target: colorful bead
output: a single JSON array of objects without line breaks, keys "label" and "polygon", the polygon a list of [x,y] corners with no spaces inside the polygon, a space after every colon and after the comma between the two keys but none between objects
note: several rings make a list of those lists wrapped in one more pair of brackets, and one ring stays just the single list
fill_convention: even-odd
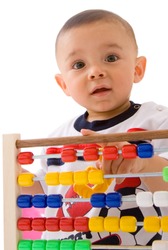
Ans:
[{"label": "colorful bead", "polygon": [[161,228],[163,232],[168,232],[168,216],[163,216],[161,219]]},{"label": "colorful bead", "polygon": [[33,242],[32,240],[20,240],[18,244],[18,250],[32,250],[32,246]]},{"label": "colorful bead", "polygon": [[118,159],[119,154],[118,153],[118,148],[115,146],[105,146],[103,149],[103,156],[105,160],[114,160]]},{"label": "colorful bead", "polygon": [[163,170],[163,180],[166,182],[168,182],[168,167],[164,167]]},{"label": "colorful bead", "polygon": [[124,216],[120,218],[120,227],[121,231],[125,232],[129,232],[131,233],[136,232],[137,228],[137,221],[135,217],[131,216]]},{"label": "colorful bead", "polygon": [[149,158],[153,157],[154,153],[154,151],[153,146],[149,143],[142,143],[138,145],[137,148],[137,153],[140,158]]},{"label": "colorful bead", "polygon": [[90,146],[91,147],[88,147],[84,148],[83,156],[85,161],[95,161],[99,159],[98,148]]},{"label": "colorful bead", "polygon": [[120,193],[116,192],[111,192],[113,193],[108,193],[106,196],[106,205],[111,208],[112,207],[121,207],[122,203],[122,195]]},{"label": "colorful bead", "polygon": [[75,240],[63,240],[62,242],[61,240],[60,249],[61,250],[74,250],[75,248]]},{"label": "colorful bead", "polygon": [[136,196],[136,202],[139,207],[152,207],[153,205],[153,196],[152,192],[138,192]]},{"label": "colorful bead", "polygon": [[46,154],[60,154],[62,150],[62,147],[49,147],[48,149],[47,147]]},{"label": "colorful bead", "polygon": [[77,160],[76,151],[76,150],[70,148],[66,148],[62,150],[61,154],[61,158],[63,162],[73,162]]},{"label": "colorful bead", "polygon": [[61,240],[48,240],[46,246],[46,250],[60,250],[60,248]]},{"label": "colorful bead", "polygon": [[106,205],[106,194],[102,193],[96,193],[92,195],[90,201],[92,205],[92,207],[96,207],[98,208],[105,207]]},{"label": "colorful bead", "polygon": [[34,162],[33,156],[34,156],[32,152],[20,152],[17,157],[17,159],[18,163],[22,165],[31,164]]},{"label": "colorful bead", "polygon": [[60,172],[59,175],[59,183],[63,185],[73,185],[74,181],[73,180],[73,172]]},{"label": "colorful bead", "polygon": [[151,233],[155,232],[159,232],[160,231],[161,223],[160,218],[155,216],[148,216],[144,218],[144,230],[147,232]]},{"label": "colorful bead", "polygon": [[60,220],[60,230],[62,231],[69,232],[74,231],[74,220],[71,216],[70,218],[62,217]]},{"label": "colorful bead", "polygon": [[17,226],[18,230],[23,231],[31,231],[32,229],[31,225],[32,221],[32,219],[30,218],[26,218],[22,217],[20,218],[19,218],[17,222]]},{"label": "colorful bead", "polygon": [[120,218],[118,217],[112,217],[108,216],[110,217],[105,217],[104,222],[104,230],[108,232],[118,232],[120,228]]},{"label": "colorful bead", "polygon": [[130,145],[124,145],[122,148],[122,154],[123,158],[128,159],[132,159],[137,157],[137,146],[133,144],[128,144]]},{"label": "colorful bead", "polygon": [[32,199],[32,203],[34,207],[39,208],[46,208],[47,206],[47,201],[46,203],[47,197],[47,195],[43,194],[36,194],[38,195],[34,195],[34,197]]},{"label": "colorful bead", "polygon": [[63,197],[61,194],[50,194],[52,195],[48,195],[47,198],[47,206],[51,208],[58,208],[62,207],[63,203],[62,201]]},{"label": "colorful bead", "polygon": [[46,250],[46,245],[47,241],[45,240],[34,240],[32,246],[32,250]]},{"label": "colorful bead", "polygon": [[20,195],[19,197],[18,195],[17,202],[17,206],[20,208],[31,208],[32,206],[32,195]]},{"label": "colorful bead", "polygon": [[89,220],[89,227],[90,231],[95,232],[103,232],[104,230],[104,218],[100,216],[96,216],[98,217],[91,217]]},{"label": "colorful bead", "polygon": [[154,202],[155,206],[160,207],[168,207],[168,191],[156,191],[158,192],[154,192],[153,197]]},{"label": "colorful bead", "polygon": [[91,241],[87,240],[77,240],[75,244],[75,250],[91,250]]},{"label": "colorful bead", "polygon": [[45,226],[47,231],[52,231],[50,232],[54,231],[52,232],[59,231],[60,231],[60,229],[59,225],[60,219],[55,217],[52,218],[51,216],[50,218],[46,218]]},{"label": "colorful bead", "polygon": [[74,172],[74,184],[80,185],[84,185],[88,184],[88,175],[87,171],[78,171]]},{"label": "colorful bead", "polygon": [[88,232],[89,230],[89,225],[88,227],[89,222],[89,218],[87,217],[76,217],[74,221],[74,228],[76,231],[83,232]]},{"label": "colorful bead", "polygon": [[45,225],[46,219],[47,218],[43,218],[41,217],[39,218],[34,218],[32,221],[32,230],[37,231],[45,231],[46,229]]},{"label": "colorful bead", "polygon": [[[48,158],[47,161],[47,165],[48,167],[52,165],[56,166],[60,166],[64,164],[64,162],[62,162],[61,158]],[[51,147],[46,150],[46,154],[60,154],[62,150],[62,147],[58,148],[54,147]]]},{"label": "colorful bead", "polygon": [[57,172],[48,172],[50,173],[46,173],[45,178],[44,178],[46,183],[48,186],[52,186],[59,185],[59,173]]},{"label": "colorful bead", "polygon": [[88,182],[91,184],[103,184],[104,182],[104,178],[103,171],[101,170],[95,169],[97,170],[93,170],[89,171],[88,176]]},{"label": "colorful bead", "polygon": [[18,176],[18,180],[16,181],[18,181],[18,185],[24,187],[29,187],[33,185],[34,184],[34,180],[33,180],[35,176],[33,175],[35,174],[29,173],[23,173]]}]

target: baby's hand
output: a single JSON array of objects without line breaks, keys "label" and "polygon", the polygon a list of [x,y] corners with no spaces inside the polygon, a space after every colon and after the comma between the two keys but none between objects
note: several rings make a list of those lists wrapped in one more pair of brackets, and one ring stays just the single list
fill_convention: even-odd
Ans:
[{"label": "baby's hand", "polygon": [[[127,159],[123,158],[122,154],[119,154],[118,159],[112,160],[105,160],[102,156],[102,159],[97,161],[96,164],[96,165],[98,169],[102,169],[105,174],[117,174],[134,173],[143,172],[143,171],[147,165],[147,163],[148,159],[143,159],[138,157],[131,159]],[[117,147],[121,152],[121,150],[124,145],[128,145],[131,143],[125,142],[118,142],[114,143],[113,141],[113,143],[103,144],[103,142],[100,146],[103,148],[106,146],[113,146]],[[96,134],[97,133],[91,130],[83,129],[82,128],[81,132],[83,136],[87,136]],[[116,180],[117,183],[121,183],[123,180],[124,179],[118,178]]]}]

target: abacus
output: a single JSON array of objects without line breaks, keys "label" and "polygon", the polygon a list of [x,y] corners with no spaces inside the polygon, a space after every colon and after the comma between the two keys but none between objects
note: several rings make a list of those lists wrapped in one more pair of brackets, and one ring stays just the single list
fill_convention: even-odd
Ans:
[{"label": "abacus", "polygon": [[[28,186],[32,185],[36,179],[33,174],[27,175],[28,179],[25,179],[25,175],[21,173],[21,164],[32,164],[34,160],[41,156],[35,156],[31,153],[24,153],[20,152],[21,148],[57,146],[64,145],[76,145],[98,143],[143,140],[163,139],[168,137],[168,130],[161,130],[159,131],[143,131],[127,133],[120,133],[104,135],[100,134],[83,137],[79,136],[56,138],[21,140],[19,134],[11,134],[3,135],[3,169],[4,191],[4,250],[69,250],[112,249],[147,249],[156,250],[160,249],[164,250],[168,250],[168,241],[155,241],[152,246],[131,246],[91,245],[91,241],[85,240],[61,240],[26,240],[22,239],[21,230],[28,230],[28,228],[36,230],[41,230],[41,226],[45,230],[64,230],[65,224],[70,222],[70,230],[97,230],[101,231],[103,230],[112,231],[120,230],[134,232],[138,223],[134,217],[129,218],[131,223],[127,228],[124,222],[126,218],[107,217],[105,218],[83,218],[82,224],[79,218],[67,218],[59,219],[57,218],[53,221],[48,218],[30,218],[21,218],[21,208],[28,206],[32,206],[36,207],[41,206],[59,207],[67,200],[60,195],[36,195],[33,197],[30,195],[21,195],[20,186]],[[94,184],[102,183],[104,179],[121,177],[116,175],[104,176],[102,171],[96,170],[91,171],[84,171],[73,173],[65,173],[67,178],[61,174],[55,173],[54,177],[47,174],[44,178],[47,185],[57,185],[79,184],[79,179],[83,178],[83,184],[88,182]],[[85,152],[86,161],[90,159],[89,153],[92,152],[92,156],[95,160],[102,155],[108,159],[115,159],[116,154],[122,153],[124,157],[131,158],[138,156],[141,157],[152,157],[154,152],[150,145],[146,143],[145,147],[141,146],[137,149],[135,146],[123,149],[122,152],[116,152],[116,147],[108,148],[104,151],[98,152],[92,148]],[[90,201],[93,206],[97,207],[109,205],[109,207],[120,206],[121,202],[128,202],[118,193],[111,193],[106,195],[102,193],[91,194],[91,198],[85,197],[81,201]],[[161,218],[157,217],[147,218],[142,223],[148,233],[153,229],[153,225],[155,231],[162,229],[163,231],[168,232],[168,216]],[[168,192],[157,192],[153,194],[149,192],[145,195],[147,202],[143,206],[150,206],[153,204],[160,206],[168,206]],[[71,150],[64,151],[62,155],[64,161],[76,161],[76,151],[72,147]],[[145,173],[141,176],[163,176],[164,180],[168,182],[168,169],[166,166],[162,173]],[[42,157],[51,158],[56,157],[60,152],[51,151],[48,155]],[[141,193],[136,198],[137,204],[140,205],[142,200]],[[136,174],[122,175],[123,177],[131,177]],[[164,197],[159,201],[160,196]],[[64,180],[68,179],[68,183]],[[83,221],[85,222],[83,227]]]}]

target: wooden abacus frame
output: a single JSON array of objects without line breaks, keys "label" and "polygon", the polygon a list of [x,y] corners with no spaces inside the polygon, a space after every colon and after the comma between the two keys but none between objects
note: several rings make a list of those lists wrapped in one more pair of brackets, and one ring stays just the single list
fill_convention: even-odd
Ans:
[{"label": "wooden abacus frame", "polygon": [[116,142],[127,141],[146,140],[159,139],[164,139],[168,138],[168,130],[159,130],[155,131],[143,131],[127,133],[120,133],[101,135],[103,134],[98,134],[90,136],[78,136],[55,138],[34,139],[26,140],[20,140],[20,134],[7,134],[3,135],[3,178],[4,200],[4,250],[17,250],[18,241],[21,239],[21,233],[17,229],[17,219],[21,216],[21,212],[18,208],[16,202],[17,198],[21,193],[20,187],[17,184],[17,177],[21,171],[21,166],[17,162],[17,156],[21,148],[35,147],[52,146],[75,144],[100,143]]}]

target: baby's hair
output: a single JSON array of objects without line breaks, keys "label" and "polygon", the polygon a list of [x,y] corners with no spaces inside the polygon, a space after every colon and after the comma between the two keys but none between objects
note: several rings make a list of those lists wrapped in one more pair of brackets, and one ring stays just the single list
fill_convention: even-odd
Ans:
[{"label": "baby's hair", "polygon": [[60,36],[67,31],[71,30],[69,29],[80,27],[80,26],[96,22],[102,20],[111,22],[116,23],[120,23],[125,29],[127,33],[131,38],[133,41],[135,45],[136,50],[138,51],[138,48],[135,36],[133,29],[129,23],[124,19],[118,15],[110,11],[99,9],[92,9],[90,10],[86,10],[79,13],[73,16],[65,22],[65,23],[59,32],[56,39],[56,48]]}]

